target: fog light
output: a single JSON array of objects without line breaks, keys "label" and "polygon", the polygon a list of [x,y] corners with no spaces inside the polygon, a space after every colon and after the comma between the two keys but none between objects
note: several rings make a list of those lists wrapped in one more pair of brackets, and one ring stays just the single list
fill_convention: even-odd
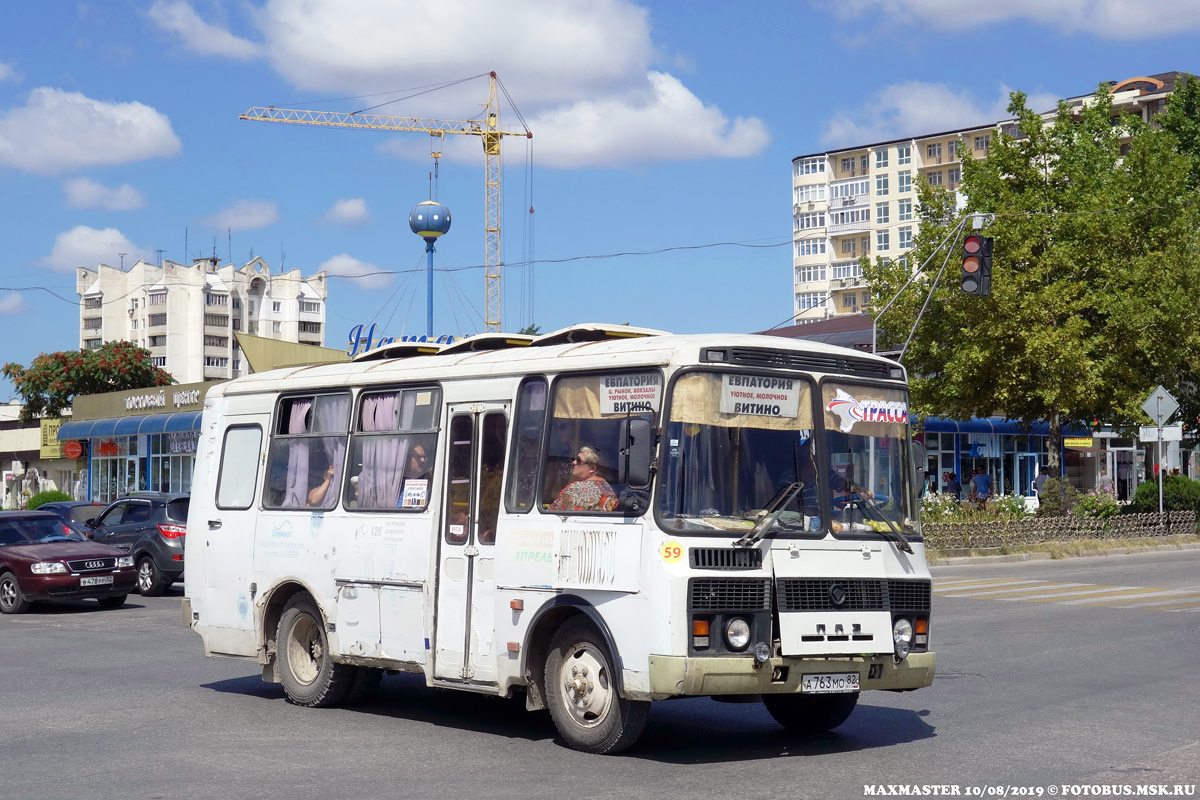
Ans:
[{"label": "fog light", "polygon": [[913,628],[911,623],[906,618],[899,618],[894,622],[893,629],[893,635],[895,655],[899,660],[904,658],[910,653],[913,636]]},{"label": "fog light", "polygon": [[745,650],[749,645],[751,637],[750,627],[746,620],[739,617],[735,617],[726,624],[725,631],[725,638],[727,643],[732,650],[739,651]]},{"label": "fog light", "polygon": [[755,661],[759,664],[764,664],[770,659],[771,653],[770,646],[764,642],[758,642],[754,648],[754,655]]}]

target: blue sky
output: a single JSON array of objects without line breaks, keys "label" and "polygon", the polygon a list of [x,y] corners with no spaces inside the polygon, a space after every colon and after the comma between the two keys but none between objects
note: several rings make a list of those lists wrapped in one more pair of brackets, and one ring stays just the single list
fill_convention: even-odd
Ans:
[{"label": "blue sky", "polygon": [[[251,105],[297,106],[352,111],[400,94],[379,95],[496,71],[534,133],[531,201],[525,139],[507,139],[504,151],[504,261],[548,260],[735,241],[760,247],[717,247],[509,268],[505,271],[503,321],[510,331],[535,321],[545,332],[578,321],[625,322],[679,332],[760,330],[787,320],[791,309],[790,160],[826,148],[962,126],[1002,116],[1008,90],[1019,89],[1043,102],[1088,92],[1100,81],[1175,70],[1200,71],[1200,6],[1180,0],[1147,4],[1123,0],[861,0],[749,4],[599,0],[578,3],[378,0],[46,0],[0,4],[0,360],[26,363],[39,352],[79,347],[74,268],[156,255],[182,262],[187,229],[190,257],[212,253],[240,264],[259,254],[273,267],[331,271],[326,344],[339,347],[353,325],[375,321],[390,335],[425,331],[424,275],[351,276],[363,271],[406,271],[423,266],[423,244],[406,226],[410,207],[429,196],[430,142],[425,135],[253,123],[237,119]],[[438,198],[453,210],[453,230],[439,243],[436,287],[436,330],[467,334],[483,328],[483,239],[483,155],[475,138],[458,137],[445,143]],[[478,79],[381,108],[381,113],[458,118],[477,117],[488,84]],[[519,119],[505,103],[501,124],[519,130]],[[530,202],[536,210],[531,236],[525,229]]]}]

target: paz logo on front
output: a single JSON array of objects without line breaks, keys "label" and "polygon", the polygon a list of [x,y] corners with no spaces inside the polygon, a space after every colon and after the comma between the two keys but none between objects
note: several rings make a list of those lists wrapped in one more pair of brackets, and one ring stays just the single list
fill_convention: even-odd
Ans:
[{"label": "paz logo on front", "polygon": [[826,410],[840,419],[839,427],[842,432],[849,433],[856,422],[879,422],[905,424],[908,422],[908,411],[906,403],[868,399],[858,400],[841,389],[837,389],[835,398],[827,404]]}]

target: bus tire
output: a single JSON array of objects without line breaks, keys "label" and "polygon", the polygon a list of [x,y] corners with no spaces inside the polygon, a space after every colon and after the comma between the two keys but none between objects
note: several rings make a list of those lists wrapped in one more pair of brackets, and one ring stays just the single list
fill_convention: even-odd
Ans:
[{"label": "bus tire", "polygon": [[614,659],[594,626],[582,617],[574,617],[564,622],[551,641],[545,669],[546,698],[551,716],[560,735],[573,749],[594,754],[608,754],[620,752],[632,746],[642,734],[647,721],[650,702],[625,700],[618,692],[617,683],[620,679],[613,667]]},{"label": "bus tire", "polygon": [[767,694],[762,696],[763,702],[771,716],[781,725],[793,733],[805,735],[814,735],[829,731],[844,723],[856,707],[860,693],[813,695],[791,694]]},{"label": "bus tire", "polygon": [[349,690],[354,673],[354,667],[334,662],[329,647],[322,616],[314,601],[306,594],[298,594],[288,601],[280,618],[276,639],[278,676],[288,698],[293,704],[314,708],[335,706],[344,699]]},{"label": "bus tire", "polygon": [[372,698],[380,686],[384,673],[382,669],[366,667],[355,667],[353,676],[344,703],[346,705],[354,705],[365,702]]}]

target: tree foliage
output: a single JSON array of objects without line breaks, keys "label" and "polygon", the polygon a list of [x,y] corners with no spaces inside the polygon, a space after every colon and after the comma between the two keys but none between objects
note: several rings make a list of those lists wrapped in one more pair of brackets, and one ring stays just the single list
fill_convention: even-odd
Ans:
[{"label": "tree foliage", "polygon": [[149,351],[128,341],[112,341],[95,350],[63,351],[38,355],[27,369],[18,363],[6,363],[2,370],[4,376],[12,380],[16,390],[24,400],[21,420],[28,421],[43,416],[58,416],[76,396],[169,385],[175,382],[167,372],[153,365]]},{"label": "tree foliage", "polygon": [[[1028,424],[1046,420],[1050,425],[1049,467],[1056,472],[1062,426],[1098,418],[1129,428],[1144,421],[1139,405],[1158,382],[1172,389],[1200,363],[1200,259],[1197,246],[1198,214],[1188,187],[1188,160],[1177,151],[1175,139],[1136,117],[1115,118],[1107,87],[1102,85],[1091,103],[1076,108],[1062,102],[1050,123],[1028,108],[1024,94],[1013,93],[1009,108],[1018,129],[994,136],[987,159],[964,158],[962,180],[966,209],[956,209],[953,194],[917,180],[921,226],[908,264],[878,262],[865,270],[874,296],[890,299],[911,273],[911,268],[931,257],[966,212],[996,214],[984,234],[995,239],[992,292],[990,297],[967,296],[958,287],[960,237],[951,247],[946,272],[931,298],[904,361],[912,378],[913,401],[917,411],[963,418],[996,414]],[[880,344],[898,346],[905,341],[946,253],[938,250],[924,278],[902,296],[881,322]],[[971,153],[963,141],[959,153]]]}]

